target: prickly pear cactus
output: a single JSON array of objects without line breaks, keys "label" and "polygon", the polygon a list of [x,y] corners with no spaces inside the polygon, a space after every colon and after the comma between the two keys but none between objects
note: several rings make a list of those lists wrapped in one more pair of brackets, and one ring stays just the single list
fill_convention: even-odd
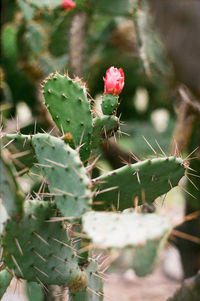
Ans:
[{"label": "prickly pear cactus", "polygon": [[74,292],[73,289],[69,289],[69,294],[70,300],[75,301],[83,301],[81,300],[88,301],[99,301],[103,300],[103,281],[101,276],[99,272],[98,264],[93,260],[91,260],[88,265],[85,269],[86,277],[88,286],[82,291],[78,292]]},{"label": "prickly pear cactus", "polygon": [[44,82],[43,90],[44,92],[45,103],[55,123],[59,129],[63,134],[67,133],[71,133],[71,138],[70,145],[75,148],[81,145],[80,153],[83,161],[89,158],[90,152],[90,141],[92,130],[92,117],[90,109],[90,104],[87,98],[85,85],[79,81],[70,79],[67,75],[63,76],[57,73],[53,73]]},{"label": "prickly pear cactus", "polygon": [[0,297],[1,299],[4,294],[6,290],[9,285],[12,278],[12,274],[6,270],[2,270],[1,272],[0,270]]},{"label": "prickly pear cactus", "polygon": [[[31,138],[29,135],[15,134],[7,134],[2,137],[2,141],[4,145],[7,145],[6,150],[7,148],[12,155],[13,157],[13,164],[15,165],[16,169],[24,168],[24,167],[28,168],[32,167],[33,164],[36,163],[36,157],[31,142]],[[16,159],[17,160],[17,164],[15,164]]]},{"label": "prickly pear cactus", "polygon": [[171,157],[164,158],[156,158],[143,161],[131,165],[131,164],[105,174],[93,180],[93,184],[96,184],[96,188],[97,192],[93,202],[100,203],[93,207],[97,210],[104,210],[112,207],[113,206],[118,210],[123,210],[134,206],[135,200],[137,205],[147,202],[153,202],[158,197],[167,192],[175,186],[177,186],[180,179],[184,176],[185,170],[184,162],[181,158]]},{"label": "prickly pear cactus", "polygon": [[25,279],[29,281],[34,281],[45,284],[72,285],[74,281],[78,281],[82,278],[82,273],[78,266],[77,261],[76,254],[71,243],[65,227],[61,222],[48,222],[52,217],[56,216],[56,209],[54,204],[49,202],[33,200],[25,201],[25,215],[20,221],[8,220],[5,224],[1,242],[1,246],[3,249],[3,253],[2,260],[9,270],[13,270],[15,275],[19,278]]},{"label": "prickly pear cactus", "polygon": [[118,96],[117,96],[110,94],[104,94],[102,98],[102,102],[101,106],[103,114],[107,115],[111,115],[112,114],[116,111],[118,104]]},{"label": "prickly pear cactus", "polygon": [[90,188],[91,185],[90,180],[76,150],[74,150],[61,139],[44,134],[37,134],[32,139],[32,144],[35,150],[36,156],[38,160],[38,165],[42,170],[43,174],[47,177],[50,185],[49,189],[56,203],[57,207],[61,212],[63,216],[80,217],[82,214],[90,209],[90,205],[92,201],[92,194]]},{"label": "prickly pear cactus", "polygon": [[113,135],[115,131],[117,131],[119,128],[119,119],[115,116],[108,116],[104,115],[101,117],[97,117],[93,119],[93,124],[92,139],[91,143],[92,147],[93,150],[99,146],[103,141]]},{"label": "prickly pear cactus", "polygon": [[[118,96],[107,94],[103,95],[102,109],[103,115],[97,117],[87,97],[85,85],[78,80],[71,80],[68,76],[54,73],[45,80],[43,88],[45,103],[56,125],[61,133],[62,137],[55,137],[49,134],[22,135],[22,133],[3,135],[3,152],[8,154],[8,162],[3,155],[0,164],[2,174],[0,178],[1,190],[1,202],[8,213],[1,225],[1,241],[2,263],[6,270],[0,273],[0,281],[3,276],[1,291],[2,295],[9,284],[11,272],[18,278],[37,283],[46,289],[46,285],[59,285],[68,286],[71,300],[99,301],[103,300],[103,283],[98,264],[88,256],[88,248],[91,240],[96,247],[123,250],[131,255],[132,260],[130,264],[138,276],[144,276],[152,271],[161,247],[164,243],[170,231],[171,226],[167,218],[152,214],[140,214],[132,212],[121,213],[107,212],[91,212],[91,209],[119,211],[149,202],[150,203],[176,185],[185,173],[186,165],[183,159],[174,157],[155,158],[128,165],[116,170],[106,173],[95,179],[91,179],[90,169],[93,165],[92,159],[101,143],[119,129],[119,119],[116,115],[118,104]],[[37,168],[38,174],[47,184],[44,191],[40,191],[26,198],[19,194],[19,186],[16,179],[21,172],[14,168],[17,157],[18,168],[26,166],[24,173]],[[75,236],[82,240],[75,243]],[[74,228],[80,229],[75,233]]]},{"label": "prickly pear cactus", "polygon": [[21,191],[18,184],[15,179],[14,174],[13,176],[12,170],[14,170],[14,166],[10,163],[6,163],[3,159],[3,151],[2,154],[2,158],[0,158],[0,175],[1,173],[0,180],[0,197],[6,210],[8,215],[11,217],[16,219],[20,217],[23,213],[23,202],[22,198]]}]

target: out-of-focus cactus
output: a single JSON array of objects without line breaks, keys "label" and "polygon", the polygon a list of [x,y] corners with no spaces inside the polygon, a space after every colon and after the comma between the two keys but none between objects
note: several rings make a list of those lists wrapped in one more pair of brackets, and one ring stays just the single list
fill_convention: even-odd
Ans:
[{"label": "out-of-focus cactus", "polygon": [[1,272],[0,270],[0,298],[2,298],[2,297],[10,283],[10,282],[12,279],[12,274],[10,273],[6,270],[2,270]]},{"label": "out-of-focus cactus", "polygon": [[199,300],[200,292],[200,271],[193,277],[189,278],[185,280],[184,281],[181,287],[175,292],[174,296],[166,300],[169,301],[197,301]]},{"label": "out-of-focus cactus", "polygon": [[21,190],[17,182],[16,181],[14,173],[15,169],[14,165],[11,164],[13,163],[7,163],[2,159],[4,158],[0,158],[0,175],[1,173],[0,182],[0,198],[1,198],[3,202],[3,206],[5,207],[8,214],[11,218],[16,219],[17,219],[22,215],[23,211],[23,198]]},{"label": "out-of-focus cactus", "polygon": [[83,230],[91,237],[94,247],[102,249],[106,248],[111,249],[118,249],[125,256],[131,258],[132,265],[130,265],[134,270],[138,276],[144,276],[152,271],[159,252],[167,238],[168,234],[170,233],[171,227],[170,223],[167,217],[161,216],[154,214],[140,214],[132,212],[115,213],[107,212],[92,212],[92,211],[83,215],[82,219],[83,225]]}]

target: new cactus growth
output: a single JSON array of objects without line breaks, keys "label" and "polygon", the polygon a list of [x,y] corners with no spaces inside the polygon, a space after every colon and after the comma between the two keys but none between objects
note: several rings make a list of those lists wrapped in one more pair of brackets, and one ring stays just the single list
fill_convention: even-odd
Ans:
[{"label": "new cactus growth", "polygon": [[116,111],[118,104],[118,97],[114,95],[110,94],[104,94],[102,98],[102,103],[101,105],[103,114],[107,115],[111,115],[112,114]]},{"label": "new cactus growth", "polygon": [[102,142],[114,134],[114,132],[118,130],[119,128],[119,119],[115,116],[109,116],[103,115],[102,117],[98,117],[94,118],[93,123],[93,129],[91,142],[92,148],[93,150],[99,146]]}]

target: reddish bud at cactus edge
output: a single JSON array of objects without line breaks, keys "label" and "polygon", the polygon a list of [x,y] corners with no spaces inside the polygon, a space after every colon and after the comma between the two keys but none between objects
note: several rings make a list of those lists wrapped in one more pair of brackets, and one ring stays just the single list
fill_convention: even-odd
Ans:
[{"label": "reddish bud at cactus edge", "polygon": [[107,94],[119,95],[121,93],[124,86],[124,73],[122,69],[120,67],[119,69],[112,66],[106,71],[106,75],[104,79],[103,77],[104,83],[104,93]]},{"label": "reddish bud at cactus edge", "polygon": [[67,0],[63,1],[61,5],[62,5],[62,6],[65,10],[66,11],[68,12],[76,7],[76,5],[74,1],[72,0]]}]

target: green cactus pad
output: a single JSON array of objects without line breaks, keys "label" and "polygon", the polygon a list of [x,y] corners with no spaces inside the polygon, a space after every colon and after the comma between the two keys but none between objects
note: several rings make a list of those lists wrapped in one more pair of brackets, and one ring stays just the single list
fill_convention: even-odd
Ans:
[{"label": "green cactus pad", "polygon": [[103,114],[108,115],[114,114],[112,113],[115,111],[116,111],[118,104],[118,97],[114,95],[110,94],[104,94],[102,99],[102,103],[101,105]]},{"label": "green cactus pad", "polygon": [[92,195],[91,191],[88,187],[90,184],[90,180],[87,175],[86,171],[78,155],[77,151],[73,150],[70,146],[64,143],[61,139],[45,134],[38,134],[32,137],[32,143],[34,147],[38,161],[43,173],[48,179],[50,185],[49,189],[56,203],[57,207],[61,212],[63,216],[79,217],[91,207],[89,205],[92,201]]},{"label": "green cactus pad", "polygon": [[9,285],[12,278],[12,274],[7,271],[8,270],[4,270],[0,271],[0,297],[1,299],[6,290]]},{"label": "green cactus pad", "polygon": [[23,212],[23,204],[21,192],[17,183],[11,167],[12,163],[6,164],[3,160],[3,158],[0,158],[0,197],[2,200],[3,206],[4,206],[6,210],[8,215],[13,218],[18,218],[22,216]]},{"label": "green cactus pad", "polygon": [[19,221],[9,220],[6,224],[1,242],[3,249],[3,261],[6,265],[8,269],[13,270],[16,276],[30,281],[46,284],[73,285],[73,282],[81,279],[82,274],[78,266],[76,256],[67,233],[67,231],[61,222],[45,222],[56,216],[55,206],[49,202],[32,200],[34,201],[25,201],[25,216]]},{"label": "green cactus pad", "polygon": [[181,158],[171,157],[165,158],[156,158],[139,162],[131,165],[127,165],[123,167],[105,174],[95,179],[92,183],[96,184],[97,194],[93,201],[98,203],[98,205],[94,205],[95,210],[103,210],[114,207],[118,210],[122,210],[133,207],[135,202],[137,196],[138,206],[146,202],[153,202],[158,197],[169,191],[172,187],[177,186],[179,181],[184,175],[185,169],[184,162]]},{"label": "green cactus pad", "polygon": [[40,284],[39,284],[35,282],[27,282],[26,280],[26,295],[28,299],[28,301],[44,301],[44,291]]},{"label": "green cactus pad", "polygon": [[92,138],[92,142],[91,144],[93,149],[98,147],[103,141],[111,136],[114,132],[118,130],[119,126],[119,119],[115,116],[107,116],[105,115],[100,118],[98,117],[93,120],[93,127]]},{"label": "green cactus pad", "polygon": [[87,286],[85,290],[80,292],[75,292],[71,290],[69,290],[69,299],[72,301],[102,301],[103,299],[103,282],[99,273],[99,270],[98,265],[93,259],[89,264],[84,270],[86,277],[87,281],[86,279]]},{"label": "green cactus pad", "polygon": [[31,22],[29,21],[26,27],[25,40],[26,43],[33,55],[37,55],[43,51],[45,46],[46,43],[47,45],[47,42],[44,30],[43,30],[42,26],[35,22]]},{"label": "green cactus pad", "polygon": [[13,134],[7,134],[2,137],[2,141],[4,145],[8,144],[7,148],[16,158],[18,163],[16,166],[15,161],[14,159],[13,162],[15,164],[16,168],[20,168],[22,169],[25,167],[30,168],[36,161],[36,160],[33,148],[31,144],[31,135]]},{"label": "green cactus pad", "polygon": [[4,227],[4,225],[7,219],[8,220],[10,218],[5,207],[3,206],[3,202],[1,198],[0,199],[0,235],[2,234]]},{"label": "green cactus pad", "polygon": [[107,212],[89,212],[84,214],[82,219],[84,231],[89,235],[97,248],[112,248],[123,249],[120,261],[123,261],[123,257],[131,259],[129,263],[135,271],[138,276],[144,276],[147,274],[152,272],[158,253],[160,249],[167,237],[171,228],[168,218],[154,214],[140,214],[132,212],[117,213]]},{"label": "green cactus pad", "polygon": [[88,100],[86,95],[85,86],[81,86],[79,82],[75,80],[71,80],[68,76],[63,76],[57,73],[53,73],[44,82],[43,90],[44,92],[45,103],[55,123],[61,132],[67,133],[71,133],[72,137],[72,141],[69,145],[74,148],[82,144],[83,144],[80,150],[80,154],[83,161],[89,158],[90,150],[90,141],[92,129],[92,116],[90,110],[90,104]]}]

